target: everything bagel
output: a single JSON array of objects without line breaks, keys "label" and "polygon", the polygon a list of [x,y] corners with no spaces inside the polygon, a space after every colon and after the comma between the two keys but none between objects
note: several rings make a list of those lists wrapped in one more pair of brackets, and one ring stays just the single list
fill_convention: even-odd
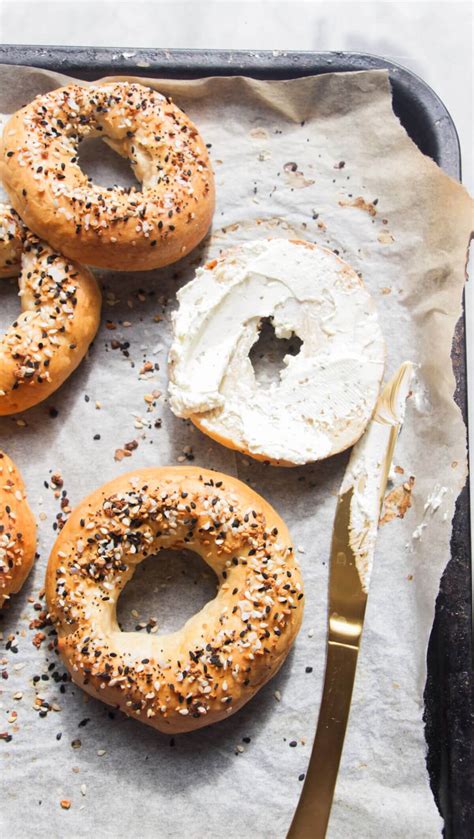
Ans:
[{"label": "everything bagel", "polygon": [[[0,174],[14,207],[31,230],[67,256],[85,263],[116,270],[145,270],[167,265],[183,257],[201,241],[210,226],[214,207],[214,182],[206,147],[192,121],[167,98],[147,87],[134,83],[115,82],[87,87],[73,84],[40,96],[12,116],[4,129],[0,154]],[[83,138],[99,136],[122,156],[128,158],[144,190],[101,187],[91,182],[78,163],[78,147]]]},{"label": "everything bagel", "polygon": [[[78,506],[59,535],[47,565],[46,592],[49,613],[57,629],[59,651],[74,681],[94,696],[163,732],[185,732],[222,720],[240,708],[281,666],[300,627],[303,609],[302,582],[286,526],[269,504],[240,481],[219,473],[188,467],[145,469],[125,474],[96,490]],[[115,612],[119,595],[141,561],[163,548],[186,548],[198,552],[218,576],[217,596],[175,633],[163,636],[119,631]]]},{"label": "everything bagel", "polygon": [[20,473],[9,457],[0,450],[0,609],[11,594],[19,591],[28,575],[34,561],[36,546],[36,526],[34,517],[27,503],[24,485]]},{"label": "everything bagel", "polygon": [[0,274],[11,275],[20,272],[19,282],[22,312],[0,340],[0,415],[7,415],[28,409],[42,401],[58,388],[80,363],[96,333],[100,320],[101,295],[95,279],[85,267],[66,259],[26,229],[14,212],[0,204]]}]

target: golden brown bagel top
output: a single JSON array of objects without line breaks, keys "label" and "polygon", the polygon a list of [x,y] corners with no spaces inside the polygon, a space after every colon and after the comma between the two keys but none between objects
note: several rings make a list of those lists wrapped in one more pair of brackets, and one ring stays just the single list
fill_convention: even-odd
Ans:
[{"label": "golden brown bagel top", "polygon": [[[149,88],[135,83],[114,82],[86,87],[75,84],[39,96],[11,117],[4,129],[0,154],[0,174],[14,207],[28,227],[67,256],[93,265],[120,270],[147,270],[174,262],[194,248],[208,231],[214,207],[214,183],[206,147],[192,121],[167,98]],[[121,155],[128,158],[143,190],[119,187],[107,188],[92,183],[79,166],[78,145],[85,137],[100,136]]]},{"label": "golden brown bagel top", "polygon": [[36,526],[34,517],[27,503],[25,489],[21,476],[15,465],[7,455],[0,451],[0,608],[11,594],[19,591],[25,580],[34,561],[36,545]]},{"label": "golden brown bagel top", "polygon": [[[229,476],[193,467],[148,468],[123,475],[95,491],[76,508],[56,541],[48,565],[46,588],[48,608],[59,635],[59,648],[74,680],[94,696],[163,731],[187,731],[223,719],[243,705],[274,674],[284,660],[300,626],[303,609],[301,577],[286,526],[269,504],[244,484]],[[188,548],[199,553],[218,575],[218,594],[178,631],[167,635],[121,632],[116,621],[116,606],[120,593],[142,560],[163,548]]]},{"label": "golden brown bagel top", "polygon": [[[0,204],[0,215],[10,216],[14,237],[11,241],[21,249],[21,272],[19,281],[22,312],[4,334],[0,336],[0,416],[25,410],[39,403],[57,389],[79,364],[96,334],[100,319],[101,295],[96,281],[88,269],[64,257],[27,230],[9,209]],[[17,266],[4,264],[6,272],[11,273]],[[0,246],[0,257],[6,256]]]}]

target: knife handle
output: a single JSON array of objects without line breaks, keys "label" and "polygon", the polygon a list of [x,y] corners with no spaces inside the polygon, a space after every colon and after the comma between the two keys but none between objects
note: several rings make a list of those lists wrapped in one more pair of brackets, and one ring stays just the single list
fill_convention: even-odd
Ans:
[{"label": "knife handle", "polygon": [[314,743],[303,790],[288,835],[287,839],[323,839],[326,835],[351,703],[352,689],[348,690],[353,684],[357,664],[358,648],[330,640],[328,644],[325,679],[325,684]]}]

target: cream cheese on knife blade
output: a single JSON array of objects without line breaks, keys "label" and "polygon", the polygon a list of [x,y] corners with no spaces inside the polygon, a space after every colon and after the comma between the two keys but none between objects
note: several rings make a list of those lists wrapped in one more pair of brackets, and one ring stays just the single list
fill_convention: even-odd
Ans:
[{"label": "cream cheese on knife blade", "polygon": [[368,592],[372,568],[382,502],[393,453],[390,449],[390,441],[393,434],[397,434],[404,421],[406,403],[413,374],[413,365],[406,361],[395,376],[387,383],[380,396],[373,416],[364,434],[353,449],[340,491],[340,496],[353,489],[350,510],[349,544],[352,550],[363,591]]}]

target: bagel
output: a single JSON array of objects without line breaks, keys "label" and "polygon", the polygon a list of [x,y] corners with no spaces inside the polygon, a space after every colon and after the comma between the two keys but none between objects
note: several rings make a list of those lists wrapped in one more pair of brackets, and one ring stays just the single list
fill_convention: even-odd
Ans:
[{"label": "bagel", "polygon": [[9,597],[20,590],[30,571],[34,561],[36,546],[36,528],[35,519],[28,505],[23,481],[17,468],[8,456],[0,451],[0,609]]},{"label": "bagel", "polygon": [[[57,630],[59,651],[74,681],[92,695],[163,732],[185,732],[225,719],[246,703],[281,666],[300,627],[303,609],[303,594],[300,574],[286,526],[269,504],[240,481],[222,474],[193,467],[147,468],[125,474],[96,490],[74,510],[53,548],[47,568],[46,597],[50,616]],[[118,597],[141,561],[163,548],[186,548],[198,552],[219,577],[216,597],[176,632],[164,636],[120,631],[115,616]]]},{"label": "bagel", "polygon": [[[385,346],[373,301],[356,272],[332,252],[302,240],[271,239],[246,242],[197,270],[196,277],[178,292],[179,307],[173,317],[174,335],[169,357],[170,375],[170,405],[176,416],[190,418],[198,428],[224,445],[261,460],[289,466],[320,460],[347,449],[361,436],[373,412],[384,370]],[[271,317],[277,338],[289,338],[295,333],[303,342],[299,355],[287,355],[278,382],[265,387],[258,383],[248,354],[257,339],[262,318]]]},{"label": "bagel", "polygon": [[66,259],[26,229],[14,212],[0,204],[0,230],[8,231],[6,240],[3,233],[0,243],[0,271],[10,274],[21,271],[19,281],[22,312],[0,340],[0,415],[7,415],[28,409],[42,401],[58,388],[80,363],[95,335],[100,322],[101,295],[95,279],[85,267]]},{"label": "bagel", "polygon": [[[167,98],[149,88],[136,83],[114,82],[87,87],[72,84],[39,96],[11,117],[4,129],[0,155],[0,174],[13,206],[31,230],[69,258],[105,268],[120,270],[148,270],[173,263],[193,249],[204,237],[210,225],[214,207],[214,181],[206,147],[192,121]],[[78,160],[79,143],[86,137],[100,136],[119,154],[129,160],[143,190],[118,187],[106,188],[93,183],[81,169]]]}]

